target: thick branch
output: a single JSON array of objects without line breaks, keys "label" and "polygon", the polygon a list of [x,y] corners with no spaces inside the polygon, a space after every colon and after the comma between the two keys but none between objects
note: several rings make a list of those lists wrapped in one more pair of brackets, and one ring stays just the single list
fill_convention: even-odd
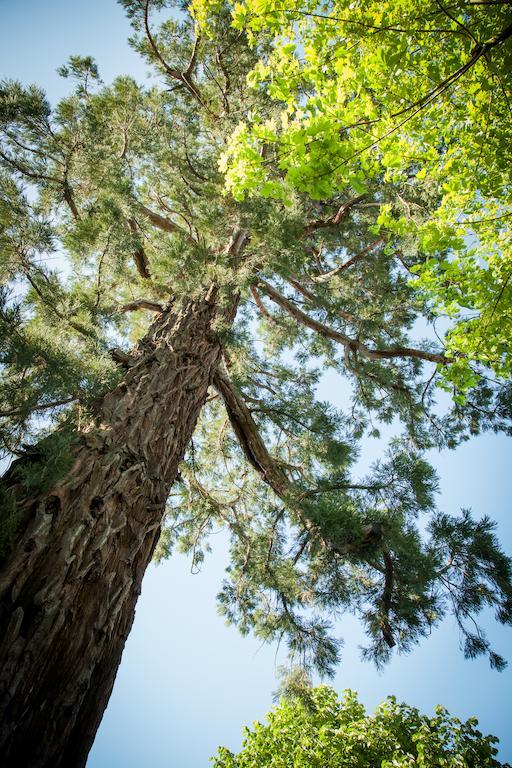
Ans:
[{"label": "thick branch", "polygon": [[269,453],[249,410],[242,397],[235,389],[226,372],[219,367],[214,376],[214,385],[224,401],[228,417],[236,436],[247,459],[280,498],[288,499],[292,491],[292,486],[286,475]]},{"label": "thick branch", "polygon": [[199,47],[201,40],[201,36],[198,32],[195,38],[192,52],[190,58],[189,63],[186,69],[183,73],[183,77],[188,80],[192,75],[194,71],[196,64]]},{"label": "thick branch", "polygon": [[346,216],[352,207],[362,200],[366,195],[359,195],[340,206],[336,214],[325,219],[317,219],[305,225],[303,232],[304,236],[308,236],[319,229],[332,226],[337,226]]},{"label": "thick branch", "polygon": [[140,299],[127,303],[117,308],[116,311],[121,313],[135,311],[143,310],[147,310],[160,313],[164,311],[164,307],[159,303],[148,300],[143,299]]},{"label": "thick branch", "polygon": [[127,369],[131,367],[135,364],[136,358],[131,354],[121,349],[122,348],[115,347],[108,351],[111,358],[118,364]]},{"label": "thick branch", "polygon": [[[149,269],[148,259],[144,250],[139,243],[133,253],[133,258],[138,272],[141,277],[145,279],[150,279],[151,275]],[[138,236],[138,229],[136,221],[133,218],[128,221],[130,229],[134,235]]]},{"label": "thick branch", "polygon": [[[223,399],[232,428],[247,459],[273,491],[288,505],[296,508],[300,513],[306,529],[310,532],[318,527],[309,519],[305,519],[300,508],[302,499],[309,495],[314,495],[314,492],[298,492],[283,469],[268,451],[250,411],[241,395],[235,388],[225,371],[218,367],[214,377],[213,384]],[[362,535],[360,539],[340,544],[321,538],[325,547],[342,556],[350,553],[359,552],[368,546],[378,544],[382,538],[382,525],[377,522],[363,526],[361,531]],[[361,487],[348,484],[344,488],[348,489]]]},{"label": "thick branch", "polygon": [[241,257],[245,249],[251,238],[247,231],[239,227],[235,227],[229,241],[226,245],[224,251],[226,255],[230,256],[234,263]]},{"label": "thick branch", "polygon": [[75,202],[71,187],[67,181],[64,181],[63,186],[63,195],[64,199],[68,206],[75,220],[80,221],[81,217]]},{"label": "thick branch", "polygon": [[325,337],[342,344],[346,349],[367,359],[376,360],[399,358],[414,358],[436,363],[440,365],[446,365],[453,361],[452,359],[440,354],[433,353],[413,348],[399,346],[381,349],[373,349],[339,331],[333,329],[309,316],[262,278],[259,278],[257,283],[272,300],[303,325]]},{"label": "thick branch", "polygon": [[142,203],[138,203],[138,207],[141,211],[149,220],[157,228],[168,233],[178,233],[183,236],[194,245],[198,245],[193,237],[182,227],[172,220],[150,209]]}]

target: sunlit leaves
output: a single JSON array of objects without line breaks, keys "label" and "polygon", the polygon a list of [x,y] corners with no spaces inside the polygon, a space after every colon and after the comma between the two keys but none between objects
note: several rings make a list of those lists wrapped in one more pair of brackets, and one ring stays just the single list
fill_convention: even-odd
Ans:
[{"label": "sunlit leaves", "polygon": [[463,722],[439,705],[432,716],[423,715],[416,709],[405,704],[399,704],[394,697],[389,697],[378,707],[373,715],[367,715],[354,692],[346,690],[340,700],[334,690],[326,686],[312,688],[302,681],[294,685],[292,679],[292,685],[284,688],[284,693],[278,705],[268,715],[265,723],[255,722],[251,730],[247,729],[241,750],[237,755],[221,746],[213,760],[214,768],[249,768],[256,765],[262,768],[307,768],[311,766],[328,766],[332,768],[367,768],[372,765],[387,768],[430,768],[435,765],[448,767],[476,765],[480,768],[498,768],[501,764],[495,759],[497,738],[485,736],[476,728],[478,722],[475,717]]},{"label": "sunlit leaves", "polygon": [[[425,179],[436,191],[427,224],[418,227],[407,217],[382,216],[380,223],[394,237],[397,247],[405,236],[416,236],[420,249],[416,285],[438,314],[447,313],[452,321],[447,350],[463,359],[446,374],[446,382],[463,393],[471,387],[470,362],[482,363],[500,377],[510,377],[509,343],[512,333],[510,271],[510,174],[511,118],[509,97],[511,64],[510,28],[506,4],[483,7],[459,3],[447,10],[440,3],[380,2],[362,4],[341,0],[329,5],[309,2],[285,5],[269,0],[247,0],[232,7],[233,25],[246,33],[262,58],[248,76],[249,86],[264,90],[281,105],[281,114],[271,131],[263,131],[257,116],[249,115],[233,134],[222,161],[227,188],[237,199],[262,194],[287,201],[292,188],[319,200],[344,191],[364,192],[370,179],[397,185]],[[192,7],[200,24],[217,11],[207,1],[195,0]]]}]

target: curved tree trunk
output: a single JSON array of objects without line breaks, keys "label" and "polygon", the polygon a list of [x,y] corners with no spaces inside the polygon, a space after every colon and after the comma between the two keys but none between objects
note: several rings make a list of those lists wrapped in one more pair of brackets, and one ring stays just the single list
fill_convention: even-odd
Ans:
[{"label": "curved tree trunk", "polygon": [[[110,695],[127,635],[130,630],[143,575],[157,542],[168,493],[192,434],[220,355],[220,345],[211,328],[216,311],[213,288],[201,300],[184,302],[180,309],[161,313],[140,345],[123,383],[103,399],[93,423],[81,433],[72,453],[73,467],[45,496],[23,501],[24,525],[14,550],[0,569],[0,763],[3,768],[78,768],[84,766]],[[15,484],[16,469],[5,476],[4,483]]]}]

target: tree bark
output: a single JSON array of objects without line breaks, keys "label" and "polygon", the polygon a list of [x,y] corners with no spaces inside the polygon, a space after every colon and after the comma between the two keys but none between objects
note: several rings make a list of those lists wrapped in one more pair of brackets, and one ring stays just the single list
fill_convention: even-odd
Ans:
[{"label": "tree bark", "polygon": [[[132,624],[142,579],[158,539],[167,497],[192,434],[220,356],[220,344],[211,327],[218,311],[213,287],[201,299],[184,301],[181,307],[160,314],[137,349],[123,383],[104,397],[92,422],[80,433],[72,451],[73,469],[45,494],[35,498],[23,499],[16,466],[1,481],[12,489],[20,502],[24,522],[15,547],[0,569],[0,764],[5,768],[83,768],[111,693],[124,645]],[[224,311],[233,319],[235,308]]]}]

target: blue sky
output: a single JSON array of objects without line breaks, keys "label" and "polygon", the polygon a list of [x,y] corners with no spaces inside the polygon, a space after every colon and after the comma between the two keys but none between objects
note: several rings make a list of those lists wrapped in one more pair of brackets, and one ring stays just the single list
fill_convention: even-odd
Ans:
[{"label": "blue sky", "polygon": [[[202,573],[192,577],[188,560],[178,555],[159,567],[151,566],[145,579],[133,631],[128,641],[112,697],[89,759],[87,768],[202,768],[220,744],[236,749],[240,745],[242,727],[263,716],[270,707],[276,684],[275,667],[285,661],[285,653],[240,636],[216,615],[215,599],[227,561],[227,543],[222,533],[213,539],[214,552],[206,561]],[[459,650],[459,637],[453,622],[448,621],[409,656],[395,658],[382,674],[359,660],[358,645],[364,641],[355,621],[344,618],[337,627],[345,639],[343,661],[333,683],[338,690],[353,687],[370,709],[390,693],[428,712],[440,702],[461,718],[477,715],[483,732],[493,732],[501,738],[501,759],[512,761],[511,697],[512,668],[500,674],[489,669],[487,660],[465,661]],[[143,81],[147,69],[125,42],[131,30],[115,0],[0,0],[0,76],[42,85],[52,102],[66,93],[68,85],[55,72],[70,54],[94,55],[106,83],[118,74],[128,73]],[[511,441],[503,436],[486,435],[461,446],[458,450],[431,457],[441,477],[440,509],[452,513],[463,507],[472,507],[477,515],[488,514],[497,521],[500,538],[506,550],[512,553],[512,526],[509,513]],[[512,634],[490,621],[485,622],[498,650],[507,655]],[[321,396],[339,402],[342,386],[331,376],[323,382]],[[377,457],[375,443],[368,445],[371,460]]]}]

